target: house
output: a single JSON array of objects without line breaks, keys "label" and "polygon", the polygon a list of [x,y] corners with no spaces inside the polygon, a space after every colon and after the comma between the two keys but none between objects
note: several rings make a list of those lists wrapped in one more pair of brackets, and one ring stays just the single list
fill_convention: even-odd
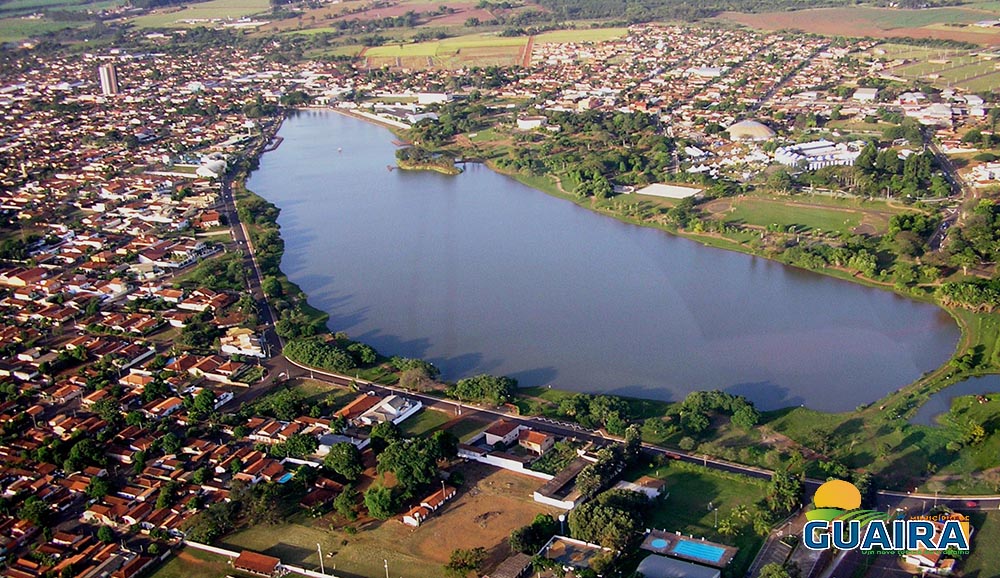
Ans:
[{"label": "house", "polygon": [[352,421],[356,419],[361,415],[379,403],[380,398],[372,394],[362,394],[360,395],[335,413],[335,417],[343,417],[348,421]]},{"label": "house", "polygon": [[664,481],[648,476],[643,476],[634,482],[620,481],[613,487],[616,489],[622,489],[629,490],[645,494],[651,501],[664,494],[666,485]]},{"label": "house", "polygon": [[245,550],[232,562],[234,569],[256,575],[269,577],[277,575],[281,561],[277,558]]},{"label": "house", "polygon": [[517,440],[520,431],[526,427],[510,421],[502,419],[492,425],[484,432],[487,445],[494,446],[501,444],[509,446]]},{"label": "house", "polygon": [[253,330],[240,327],[234,327],[227,330],[225,335],[220,338],[221,348],[220,346],[221,353],[229,355],[240,355],[264,358],[265,354],[261,339],[254,334]]},{"label": "house", "polygon": [[529,451],[541,456],[555,444],[555,437],[551,435],[529,429],[522,429],[518,435],[518,444]]},{"label": "house", "polygon": [[422,522],[430,515],[430,511],[426,508],[418,505],[412,508],[402,516],[402,522],[407,525],[414,527],[419,527]]},{"label": "house", "polygon": [[413,400],[396,395],[389,395],[360,415],[358,419],[363,425],[372,425],[390,421],[395,424],[399,424],[422,408],[422,402],[418,400]]}]

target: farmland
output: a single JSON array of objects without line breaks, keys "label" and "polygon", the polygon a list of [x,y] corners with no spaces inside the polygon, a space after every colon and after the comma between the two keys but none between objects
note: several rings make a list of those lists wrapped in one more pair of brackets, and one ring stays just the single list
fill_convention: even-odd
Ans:
[{"label": "farmland", "polygon": [[983,29],[975,30],[963,25],[994,17],[995,13],[981,9],[955,8],[941,8],[914,10],[904,10],[855,6],[838,8],[824,8],[795,11],[751,14],[731,12],[724,13],[720,18],[755,28],[767,30],[797,29],[805,32],[836,36],[887,38],[900,37],[947,39],[982,44],[992,44],[1000,40],[1000,29],[984,34]]},{"label": "farmland", "polygon": [[410,68],[441,67],[451,68],[472,65],[512,65],[519,62],[523,57],[528,41],[528,37],[501,37],[494,35],[474,34],[436,41],[408,44],[392,44],[369,49],[361,55],[367,59],[369,66],[397,65]]},{"label": "farmland", "polygon": [[[136,27],[147,28],[169,27],[202,24],[207,20],[221,20],[236,19],[269,11],[269,0],[211,0],[207,2],[191,4],[178,9],[163,9],[137,18],[132,22]],[[187,23],[181,21],[194,21],[194,23]]]},{"label": "farmland", "polygon": [[972,91],[990,90],[1000,85],[1000,62],[989,55],[981,55],[964,50],[923,48],[901,45],[886,44],[876,47],[873,52],[877,56],[895,61],[903,61],[890,69],[892,75],[911,80],[921,79],[928,80],[939,86],[956,86]]}]

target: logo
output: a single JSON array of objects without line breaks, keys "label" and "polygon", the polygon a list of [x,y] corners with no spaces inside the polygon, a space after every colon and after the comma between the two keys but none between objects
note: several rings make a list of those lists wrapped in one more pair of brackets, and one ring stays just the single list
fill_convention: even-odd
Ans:
[{"label": "logo", "polygon": [[840,480],[830,480],[819,487],[813,499],[815,508],[806,513],[807,521],[803,530],[803,542],[807,548],[814,550],[858,550],[874,554],[896,553],[901,555],[935,553],[968,553],[970,529],[967,517],[957,514],[922,516],[907,518],[903,511],[897,509],[897,515],[891,518],[886,512],[861,509],[861,493],[853,484]]}]

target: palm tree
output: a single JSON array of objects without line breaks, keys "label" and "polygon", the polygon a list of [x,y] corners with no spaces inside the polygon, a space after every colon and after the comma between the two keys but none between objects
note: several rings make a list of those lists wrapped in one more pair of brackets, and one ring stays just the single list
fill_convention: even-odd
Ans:
[{"label": "palm tree", "polygon": [[719,522],[718,529],[718,533],[723,536],[733,536],[738,533],[738,529],[733,519],[731,518],[725,518]]},{"label": "palm tree", "polygon": [[743,522],[747,521],[750,517],[750,512],[747,506],[741,504],[735,507],[732,511],[731,516],[736,520]]}]

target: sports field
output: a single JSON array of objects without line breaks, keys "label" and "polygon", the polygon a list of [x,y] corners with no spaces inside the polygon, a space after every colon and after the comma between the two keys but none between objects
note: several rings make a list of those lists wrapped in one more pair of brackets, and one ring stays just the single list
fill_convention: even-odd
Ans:
[{"label": "sports field", "polygon": [[852,207],[827,206],[819,200],[788,202],[749,197],[733,199],[725,199],[711,202],[705,207],[718,219],[730,223],[736,223],[766,228],[776,226],[784,230],[794,227],[798,232],[848,233],[859,232],[863,224],[865,232],[877,232],[884,231],[887,225],[888,215],[881,212],[869,211]]},{"label": "sports field", "polygon": [[132,22],[136,26],[142,28],[157,28],[183,26],[194,26],[215,19],[237,19],[247,16],[264,13],[270,10],[269,0],[210,0],[207,2],[190,4],[178,9],[171,8],[159,10],[153,13],[138,17]]}]

